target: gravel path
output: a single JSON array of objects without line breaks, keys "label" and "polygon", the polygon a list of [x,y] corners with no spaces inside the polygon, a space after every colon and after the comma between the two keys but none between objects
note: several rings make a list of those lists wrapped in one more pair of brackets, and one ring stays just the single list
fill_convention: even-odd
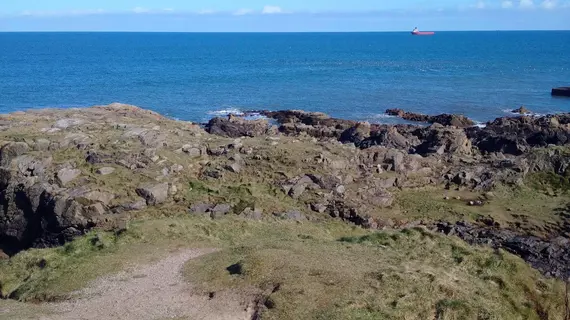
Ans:
[{"label": "gravel path", "polygon": [[250,320],[253,312],[245,301],[240,301],[239,297],[226,295],[217,296],[211,300],[207,297],[192,295],[191,289],[182,278],[181,270],[185,262],[196,257],[213,252],[213,250],[184,250],[176,253],[163,260],[151,265],[137,267],[131,270],[97,280],[87,288],[78,292],[78,299],[61,303],[49,304],[50,309],[54,310],[54,314],[40,320],[98,320],[105,319],[128,320],[160,320],[175,319],[210,320]]}]

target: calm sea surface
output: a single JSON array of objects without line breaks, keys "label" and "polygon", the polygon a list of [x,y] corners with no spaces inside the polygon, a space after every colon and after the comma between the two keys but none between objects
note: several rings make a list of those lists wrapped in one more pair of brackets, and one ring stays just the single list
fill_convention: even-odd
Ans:
[{"label": "calm sea surface", "polygon": [[325,112],[337,117],[378,122],[392,122],[397,120],[383,115],[385,108],[398,108],[431,114],[445,113],[462,113],[479,121],[485,121],[508,114],[508,110],[524,105],[537,113],[570,112],[570,99],[550,97],[551,87],[570,85],[570,31],[546,32],[441,32],[431,37],[415,37],[407,33],[331,33],[265,34],[103,33],[0,33],[0,113],[43,107],[79,107],[116,102],[133,104],[184,120],[203,121],[215,115],[253,109],[300,109]]}]

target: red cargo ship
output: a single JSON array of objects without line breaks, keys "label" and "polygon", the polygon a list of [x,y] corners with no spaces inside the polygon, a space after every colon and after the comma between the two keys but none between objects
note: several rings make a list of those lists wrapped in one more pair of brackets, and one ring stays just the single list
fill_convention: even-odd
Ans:
[{"label": "red cargo ship", "polygon": [[419,31],[417,27],[411,32],[413,36],[414,35],[419,35],[424,36],[429,35],[433,35],[436,33],[434,32],[423,32]]}]

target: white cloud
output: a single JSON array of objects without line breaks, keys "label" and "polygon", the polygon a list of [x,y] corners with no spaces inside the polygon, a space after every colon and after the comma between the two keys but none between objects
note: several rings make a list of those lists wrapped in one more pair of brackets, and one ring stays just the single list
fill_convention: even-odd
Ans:
[{"label": "white cloud", "polygon": [[238,16],[246,15],[254,13],[254,10],[248,9],[240,9],[236,11],[232,14]]},{"label": "white cloud", "polygon": [[145,8],[139,7],[135,7],[132,11],[135,13],[139,14],[142,13],[146,13],[150,12],[150,10]]},{"label": "white cloud", "polygon": [[501,5],[503,7],[501,8],[507,9],[512,8],[514,5],[512,1],[508,0],[504,1],[503,1]]},{"label": "white cloud", "polygon": [[208,15],[216,13],[214,10],[206,9],[202,10],[201,10],[197,12],[200,15]]},{"label": "white cloud", "polygon": [[534,3],[533,0],[520,0],[519,6],[522,8],[530,8],[534,7]]},{"label": "white cloud", "polygon": [[281,7],[277,6],[265,6],[262,11],[262,14],[277,14],[284,13],[284,12]]},{"label": "white cloud", "polygon": [[546,0],[541,3],[541,7],[545,9],[552,9],[556,7],[557,5],[557,1],[555,0]]},{"label": "white cloud", "polygon": [[480,9],[484,9],[486,6],[485,2],[481,1],[478,1],[476,5],[475,4],[475,8]]},{"label": "white cloud", "polygon": [[62,16],[75,16],[90,15],[103,14],[108,12],[102,9],[93,9],[91,10],[77,10],[55,11],[24,11],[19,14],[21,16],[39,17]]}]

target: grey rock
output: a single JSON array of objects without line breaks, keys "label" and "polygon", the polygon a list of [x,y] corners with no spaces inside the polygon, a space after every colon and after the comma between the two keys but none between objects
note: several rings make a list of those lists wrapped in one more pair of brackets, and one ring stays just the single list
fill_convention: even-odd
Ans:
[{"label": "grey rock", "polygon": [[145,199],[139,198],[139,199],[131,203],[130,203],[123,205],[122,206],[123,209],[127,211],[138,211],[143,210],[147,208],[147,204]]},{"label": "grey rock", "polygon": [[282,219],[288,220],[301,221],[307,220],[306,216],[299,211],[295,210],[293,210],[283,213],[275,213],[274,215]]},{"label": "grey rock", "polygon": [[59,147],[64,149],[67,148],[74,147],[72,148],[82,149],[86,149],[90,147],[92,142],[92,140],[88,135],[81,133],[72,133],[68,134],[63,138],[59,141]]},{"label": "grey rock", "polygon": [[115,199],[115,195],[110,193],[98,191],[94,190],[96,191],[90,191],[80,194],[75,198],[83,202],[92,203],[102,203],[106,205],[109,205],[111,201]]},{"label": "grey rock", "polygon": [[10,142],[0,148],[0,166],[8,166],[11,164],[12,160],[21,155],[28,152],[29,148],[28,144],[21,142]]},{"label": "grey rock", "polygon": [[57,173],[56,177],[59,184],[63,187],[67,185],[67,184],[75,179],[81,174],[81,170],[77,169],[72,169],[64,168],[60,170]]},{"label": "grey rock", "polygon": [[311,209],[316,212],[320,213],[324,213],[327,209],[327,205],[320,203],[314,203],[312,204],[311,205]]},{"label": "grey rock", "polygon": [[182,146],[182,151],[192,158],[197,158],[201,156],[202,156],[203,153],[200,147],[191,145],[189,144],[185,144],[187,145]]},{"label": "grey rock", "polygon": [[40,138],[35,141],[34,150],[39,151],[47,151],[50,147],[51,142],[50,141],[46,139]]},{"label": "grey rock", "polygon": [[138,135],[138,136],[141,143],[145,146],[152,147],[156,148],[165,146],[166,142],[166,135],[157,130],[147,130],[142,132]]},{"label": "grey rock", "polygon": [[219,204],[210,210],[210,215],[212,219],[215,219],[220,218],[224,216],[230,212],[232,208],[231,209],[231,205],[227,204]]},{"label": "grey rock", "polygon": [[294,199],[298,199],[305,191],[306,189],[306,185],[304,184],[296,184],[288,191],[288,195]]},{"label": "grey rock", "polygon": [[212,169],[208,169],[210,170],[205,170],[203,174],[204,174],[204,176],[215,179],[219,179],[222,178],[222,174],[220,171]]},{"label": "grey rock", "polygon": [[160,183],[162,184],[151,185],[147,185],[136,189],[137,194],[146,200],[148,206],[152,206],[166,202],[168,195],[169,187],[168,183]]},{"label": "grey rock", "polygon": [[101,203],[97,203],[87,207],[85,215],[88,218],[90,218],[103,215],[107,212],[106,211],[104,207]]},{"label": "grey rock", "polygon": [[115,170],[115,168],[111,167],[105,167],[98,169],[96,172],[97,174],[105,176],[106,175],[112,174]]},{"label": "grey rock", "polygon": [[196,203],[198,204],[194,204],[190,207],[189,212],[192,214],[205,214],[209,212],[213,207],[214,206],[210,204],[200,203]]},{"label": "grey rock", "polygon": [[380,188],[386,189],[394,187],[396,183],[397,178],[395,177],[390,177],[392,178],[380,179],[376,180],[376,186],[378,186]]},{"label": "grey rock", "polygon": [[241,165],[238,163],[236,162],[232,164],[227,166],[226,169],[231,172],[236,173],[240,173],[241,171]]},{"label": "grey rock", "polygon": [[67,128],[79,126],[85,123],[85,121],[81,119],[71,118],[67,118],[65,119],[61,119],[57,121],[56,122],[53,126],[54,128],[63,129],[67,129]]},{"label": "grey rock", "polygon": [[346,191],[346,187],[344,185],[340,185],[336,187],[335,191],[336,193],[341,195],[345,193]]}]

